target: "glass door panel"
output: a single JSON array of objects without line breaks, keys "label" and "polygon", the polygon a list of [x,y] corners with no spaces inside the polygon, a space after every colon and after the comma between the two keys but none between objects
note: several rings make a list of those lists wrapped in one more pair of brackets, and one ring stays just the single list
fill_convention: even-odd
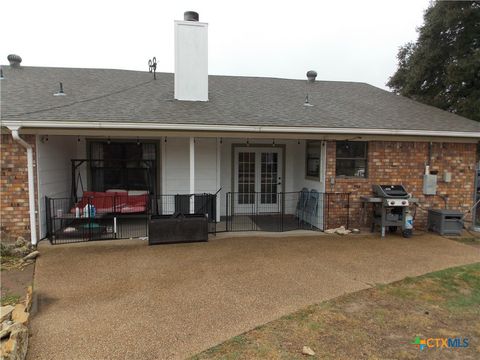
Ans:
[{"label": "glass door panel", "polygon": [[277,195],[279,182],[278,177],[278,152],[261,152],[261,161],[260,184],[260,190],[261,194],[260,198],[261,204],[277,204]]},{"label": "glass door panel", "polygon": [[254,202],[255,183],[256,175],[255,169],[256,167],[256,156],[255,152],[242,152],[244,151],[238,153],[238,183],[237,187],[238,197],[238,204],[253,204]]}]

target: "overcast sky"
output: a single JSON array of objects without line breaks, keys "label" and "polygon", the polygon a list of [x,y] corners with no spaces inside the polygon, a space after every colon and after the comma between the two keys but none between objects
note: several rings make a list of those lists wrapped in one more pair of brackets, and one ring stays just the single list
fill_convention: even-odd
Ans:
[{"label": "overcast sky", "polygon": [[318,79],[366,82],[382,88],[396,69],[396,56],[399,46],[417,38],[416,28],[422,24],[424,12],[431,0],[419,0],[265,1],[258,0],[228,1],[139,0],[129,1],[82,0],[73,2],[66,0],[8,0],[2,1],[0,27],[0,63],[7,64],[6,55],[16,53],[23,58],[22,66],[89,67],[147,70],[148,59],[156,55],[160,71],[173,72],[173,21],[183,19],[183,12],[190,9],[199,12],[201,21],[209,23],[209,74],[263,76],[303,79],[307,70],[313,69],[318,72]]}]

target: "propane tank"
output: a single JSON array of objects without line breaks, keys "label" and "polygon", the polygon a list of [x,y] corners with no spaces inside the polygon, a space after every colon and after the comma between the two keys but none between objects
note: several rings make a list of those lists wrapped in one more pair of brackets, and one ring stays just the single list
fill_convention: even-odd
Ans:
[{"label": "propane tank", "polygon": [[403,236],[406,238],[408,238],[412,236],[413,230],[413,217],[408,209],[405,213],[404,222]]}]

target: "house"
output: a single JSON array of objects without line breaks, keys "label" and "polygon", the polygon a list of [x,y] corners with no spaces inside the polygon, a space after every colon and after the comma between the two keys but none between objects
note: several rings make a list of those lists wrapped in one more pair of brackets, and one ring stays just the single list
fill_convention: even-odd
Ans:
[{"label": "house", "polygon": [[[243,221],[254,223],[263,213],[267,224],[278,221],[277,214],[298,220],[298,205],[304,189],[316,191],[316,201],[309,219],[302,218],[301,222],[317,230],[345,224],[345,210],[350,226],[360,226],[364,220],[360,197],[371,193],[372,184],[402,184],[418,199],[422,209],[446,206],[467,212],[473,205],[478,143],[480,136],[480,123],[396,95],[364,83],[325,81],[316,80],[314,71],[304,80],[208,75],[207,24],[198,21],[198,16],[188,12],[184,21],[175,21],[175,74],[142,72],[121,70],[23,67],[19,56],[9,56],[10,65],[1,67],[1,214],[2,229],[14,234],[30,236],[34,244],[52,232],[56,218],[78,217],[78,202],[85,193],[127,192],[131,196],[152,195],[156,197],[155,207],[169,214],[180,206],[178,194],[217,194],[211,219],[220,222],[237,217],[227,230],[232,230]],[[425,173],[437,174],[436,192],[429,195],[424,193],[424,177]],[[143,213],[139,199],[111,212]],[[419,209],[416,218],[417,227],[425,226],[426,213]],[[183,206],[195,211],[195,200],[188,195]],[[60,220],[62,231],[76,231]],[[133,221],[119,216],[115,221]]]}]

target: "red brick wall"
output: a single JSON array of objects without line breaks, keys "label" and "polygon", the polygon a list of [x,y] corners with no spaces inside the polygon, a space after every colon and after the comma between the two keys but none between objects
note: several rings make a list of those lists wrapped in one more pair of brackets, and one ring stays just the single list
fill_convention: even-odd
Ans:
[{"label": "red brick wall", "polygon": [[[423,176],[425,168],[425,164],[428,160],[429,142],[370,141],[368,145],[368,178],[335,178],[335,184],[331,188],[330,183],[331,176],[335,177],[336,148],[335,141],[327,143],[327,162],[326,175],[327,191],[342,192],[351,192],[350,203],[350,227],[365,226],[362,217],[361,203],[358,198],[363,195],[371,195],[371,184],[403,184],[410,193],[419,200],[422,208],[444,208],[445,204],[440,195],[448,195],[448,208],[468,211],[473,204],[473,198],[476,155],[476,144],[460,143],[432,143],[431,160],[431,170],[438,170],[437,195],[429,196],[423,195]],[[342,206],[336,207],[331,204],[332,208],[327,220],[327,226],[331,228],[344,224],[342,215],[346,212]],[[426,212],[418,209],[416,215],[415,224],[416,228],[425,228],[426,222]],[[443,175],[444,169],[452,173],[452,181],[448,183],[443,182]]]},{"label": "red brick wall", "polygon": [[[15,236],[23,236],[27,239],[30,239],[29,204],[28,193],[27,154],[26,148],[13,141],[11,134],[1,134],[0,155],[0,226],[1,230]],[[22,135],[23,139],[33,146],[34,162],[36,158],[35,149],[35,135]],[[36,183],[36,174],[35,175],[35,185]],[[36,172],[36,166],[33,170]]]}]

